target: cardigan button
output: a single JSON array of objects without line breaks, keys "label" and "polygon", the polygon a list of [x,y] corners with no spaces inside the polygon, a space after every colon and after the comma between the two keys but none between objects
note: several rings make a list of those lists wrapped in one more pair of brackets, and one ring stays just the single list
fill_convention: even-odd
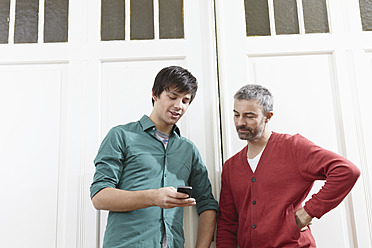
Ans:
[{"label": "cardigan button", "polygon": [[256,203],[255,199],[252,203],[254,206]]},{"label": "cardigan button", "polygon": [[257,181],[255,180],[257,179],[253,177],[251,180],[253,182]]},{"label": "cardigan button", "polygon": [[257,225],[255,224],[253,224],[252,227],[254,229],[256,229]]}]

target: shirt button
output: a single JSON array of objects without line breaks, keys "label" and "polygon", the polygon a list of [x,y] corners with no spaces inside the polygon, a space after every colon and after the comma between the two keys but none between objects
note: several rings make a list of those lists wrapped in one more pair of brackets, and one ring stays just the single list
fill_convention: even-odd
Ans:
[{"label": "shirt button", "polygon": [[254,206],[256,203],[255,199],[252,203]]},{"label": "shirt button", "polygon": [[257,179],[253,177],[251,180],[253,182],[257,181],[255,180]]},{"label": "shirt button", "polygon": [[254,229],[256,229],[257,225],[255,224],[253,224],[252,227]]}]

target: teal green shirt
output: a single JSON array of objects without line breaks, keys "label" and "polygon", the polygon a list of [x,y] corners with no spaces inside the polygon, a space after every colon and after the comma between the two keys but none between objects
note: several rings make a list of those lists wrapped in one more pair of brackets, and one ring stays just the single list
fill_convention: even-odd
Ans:
[{"label": "teal green shirt", "polygon": [[[196,146],[189,140],[180,136],[179,130],[175,125],[170,136],[166,151],[163,144],[155,135],[156,130],[155,126],[147,116],[143,116],[140,121],[114,127],[109,132],[103,141],[95,159],[96,170],[90,190],[92,197],[102,189],[108,187],[134,191],[139,190],[153,189],[170,186],[174,187],[188,185],[193,186],[192,197],[196,199],[197,214],[210,209],[218,211],[218,204],[211,192],[211,186],[206,169]],[[161,243],[165,230],[169,248],[177,248],[184,247],[183,218],[183,208],[163,209],[159,207],[151,207],[127,212],[109,212],[103,246],[107,248],[154,247],[161,247]]]}]

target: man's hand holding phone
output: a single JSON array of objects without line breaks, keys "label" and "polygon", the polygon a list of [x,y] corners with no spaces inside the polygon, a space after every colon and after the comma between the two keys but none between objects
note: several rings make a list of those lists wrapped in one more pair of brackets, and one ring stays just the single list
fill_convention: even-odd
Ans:
[{"label": "man's hand holding phone", "polygon": [[183,188],[186,186],[180,186],[182,187],[178,187],[179,192],[173,187],[167,187],[156,189],[152,198],[153,198],[153,205],[156,206],[166,209],[177,207],[183,207],[192,206],[196,205],[196,202],[194,198],[191,198],[191,187],[187,187],[187,189]]}]

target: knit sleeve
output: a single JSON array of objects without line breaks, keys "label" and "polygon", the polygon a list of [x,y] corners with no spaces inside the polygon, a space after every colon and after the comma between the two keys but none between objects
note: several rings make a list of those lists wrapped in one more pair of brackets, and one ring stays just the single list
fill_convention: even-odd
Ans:
[{"label": "knit sleeve", "polygon": [[237,242],[238,220],[238,214],[235,206],[234,201],[233,195],[230,189],[229,182],[229,177],[228,166],[226,163],[223,168],[221,183],[221,187],[220,200],[219,205],[220,211],[217,217],[217,247],[237,247]]},{"label": "knit sleeve", "polygon": [[306,211],[310,216],[319,218],[332,209],[339,205],[351,190],[360,175],[359,169],[351,162],[345,158],[335,153],[322,148],[310,141],[300,135],[295,135],[293,138],[292,147],[293,157],[295,160],[300,173],[305,179],[310,181],[321,180],[325,180],[324,186],[306,202],[304,207]]}]

